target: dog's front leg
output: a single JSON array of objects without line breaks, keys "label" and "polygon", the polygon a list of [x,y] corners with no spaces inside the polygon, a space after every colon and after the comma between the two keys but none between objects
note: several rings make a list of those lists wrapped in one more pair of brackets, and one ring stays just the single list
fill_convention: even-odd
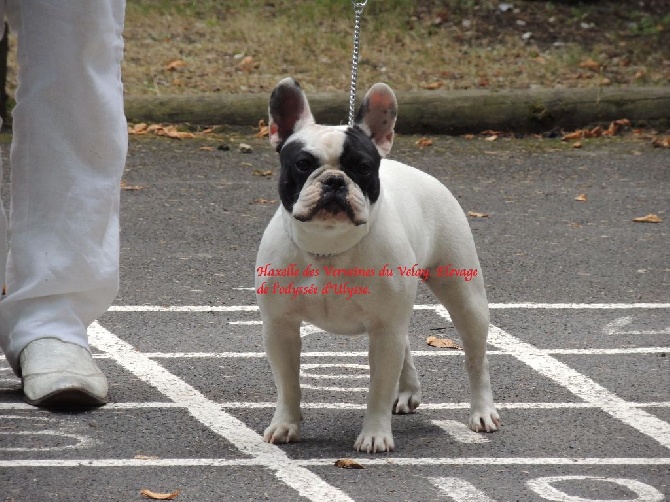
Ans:
[{"label": "dog's front leg", "polygon": [[277,402],[275,412],[271,424],[264,430],[264,441],[272,443],[286,443],[299,441],[299,428],[302,417],[300,408],[301,392],[299,380],[301,343],[300,332],[300,323],[272,319],[264,320],[263,331],[265,348],[272,370],[277,391]]},{"label": "dog's front leg", "polygon": [[403,365],[406,333],[402,332],[376,331],[369,332],[369,349],[370,383],[366,412],[361,433],[354,444],[355,450],[373,453],[380,451],[392,451],[394,447],[391,424],[393,406],[397,397],[399,376]]}]

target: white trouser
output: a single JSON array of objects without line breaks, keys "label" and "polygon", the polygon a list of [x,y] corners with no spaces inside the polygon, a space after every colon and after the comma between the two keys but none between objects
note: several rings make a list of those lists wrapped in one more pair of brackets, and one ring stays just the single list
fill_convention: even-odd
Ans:
[{"label": "white trouser", "polygon": [[19,355],[23,348],[34,339],[52,337],[87,347],[87,326],[98,316],[105,312],[118,292],[119,260],[119,203],[120,183],[127,151],[127,127],[124,114],[120,66],[123,50],[124,0],[0,0],[0,20],[7,14],[11,30],[18,38],[19,83],[13,115],[13,139],[10,153],[11,175],[11,202],[8,225],[4,210],[0,216],[0,278],[6,283],[7,293],[0,303],[0,345],[14,371],[20,376]]}]

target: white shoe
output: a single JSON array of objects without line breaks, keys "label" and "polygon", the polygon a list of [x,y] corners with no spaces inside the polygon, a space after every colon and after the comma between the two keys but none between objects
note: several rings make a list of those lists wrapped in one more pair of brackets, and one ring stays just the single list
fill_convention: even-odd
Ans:
[{"label": "white shoe", "polygon": [[91,353],[81,346],[52,338],[42,338],[29,343],[20,354],[20,363],[22,374],[23,388],[26,400],[30,405],[59,408],[72,408],[98,406],[107,403],[107,379],[94,362]]}]

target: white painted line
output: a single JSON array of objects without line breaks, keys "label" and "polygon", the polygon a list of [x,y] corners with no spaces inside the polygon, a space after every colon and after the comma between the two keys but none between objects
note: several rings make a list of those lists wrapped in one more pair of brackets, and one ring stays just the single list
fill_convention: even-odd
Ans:
[{"label": "white painted line", "polygon": [[[543,477],[534,479],[527,481],[526,485],[533,491],[545,500],[560,502],[598,502],[593,499],[588,499],[569,495],[553,486],[552,483],[558,483],[568,481],[580,481],[589,480],[591,487],[594,483],[609,483],[616,484],[625,488],[634,493],[636,498],[632,499],[628,498],[624,500],[646,502],[661,502],[666,500],[663,494],[654,487],[633,479],[623,478],[607,478],[595,476],[572,475],[570,476],[563,476]],[[606,499],[610,502],[618,502],[614,500]]]},{"label": "white painted line", "polygon": [[231,325],[261,325],[264,323],[260,320],[250,320],[248,321],[229,321],[228,323]]},{"label": "white painted line", "polygon": [[427,478],[430,482],[442,491],[444,495],[450,498],[456,502],[496,502],[470,483],[462,479],[454,477],[442,477],[440,478]]},{"label": "white painted line", "polygon": [[[524,465],[562,466],[566,465],[613,466],[661,466],[670,465],[670,457],[644,458],[582,458],[560,457],[481,457],[425,458],[355,456],[357,460],[366,467],[395,465],[399,466],[488,465],[498,466],[503,465]],[[267,464],[258,458],[237,459],[203,458],[126,459],[24,459],[0,460],[0,468],[25,467],[219,467],[267,467]],[[304,468],[335,465],[337,458],[318,458],[288,461],[292,465]],[[327,497],[316,500],[333,500]]]},{"label": "white painted line", "polygon": [[[412,466],[447,465],[613,465],[617,466],[648,465],[670,465],[670,457],[642,458],[582,458],[560,457],[484,457],[420,458],[398,457],[385,458],[373,457],[356,457],[364,466],[387,465]],[[304,466],[316,466],[331,465],[337,459],[306,459],[299,462]]]},{"label": "white painted line", "polygon": [[111,355],[117,363],[140,379],[156,388],[164,395],[176,403],[184,405],[195,419],[234,445],[241,453],[255,457],[257,461],[273,471],[278,479],[297,491],[300,496],[315,501],[327,500],[340,501],[352,501],[345,493],[330,485],[309,470],[297,465],[277,446],[264,442],[261,436],[247,426],[241,421],[222,410],[221,406],[207,398],[197,390],[143,354],[135,350],[131,345],[117,337],[96,322],[89,327],[89,341],[95,347]]},{"label": "white painted line", "polygon": [[[599,408],[597,404],[585,402],[519,402],[515,403],[496,403],[497,409],[522,410],[584,409]],[[97,411],[131,409],[184,409],[187,405],[173,402],[121,402],[117,403],[109,403],[97,409]],[[301,402],[301,407],[305,409],[361,410],[366,409],[366,405],[363,401],[359,403],[343,402]],[[449,403],[421,403],[418,412],[427,411],[456,410],[469,409],[470,405],[468,402],[453,402]],[[224,409],[271,409],[276,406],[276,402],[220,402],[219,406]],[[14,410],[39,412],[40,410],[26,403],[14,402],[0,403],[0,410]],[[665,402],[629,402],[629,406],[637,408],[670,408],[670,401]],[[361,391],[368,390],[361,387]]]},{"label": "white painted line", "polygon": [[645,435],[655,440],[665,447],[670,449],[670,424],[641,409],[635,407],[599,384],[530,344],[523,341],[492,325],[489,328],[489,343],[494,346],[506,351],[542,375],[551,379],[574,394],[581,399],[594,405]]},{"label": "white painted line", "polygon": [[491,441],[482,434],[474,432],[464,423],[453,420],[431,420],[432,424],[442,429],[458,443],[471,444],[483,444]]},{"label": "white painted line", "polygon": [[[547,309],[600,310],[637,309],[670,309],[670,303],[489,303],[489,309]],[[228,312],[243,311],[247,312],[260,310],[257,305],[219,306],[166,306],[144,305],[114,305],[109,308],[108,312]],[[415,310],[435,310],[443,307],[439,304],[429,304],[425,305],[415,305]]]},{"label": "white painted line", "polygon": [[[575,355],[617,355],[670,353],[670,347],[633,347],[625,348],[562,349],[558,348],[546,349],[535,349],[546,354]],[[209,358],[213,359],[232,358],[266,358],[265,352],[157,352],[143,352],[146,356],[152,359],[190,359]],[[367,358],[369,353],[361,351],[346,352],[335,351],[331,352],[301,352],[301,358],[341,357],[346,358]],[[462,350],[432,350],[430,351],[412,351],[413,357],[442,357],[465,356]],[[488,350],[487,355],[510,355],[505,350]],[[109,355],[96,353],[93,358],[100,359],[110,359]]]},{"label": "white painted line", "polygon": [[[309,364],[301,364],[300,371],[300,378],[328,379],[343,380],[357,379],[369,380],[369,366],[365,364],[337,363],[311,363]],[[358,370],[358,373],[340,374],[329,374],[315,373],[308,371],[311,370],[317,369],[320,368],[336,368],[341,369]]]},{"label": "white painted line", "polygon": [[614,320],[606,325],[604,329],[605,334],[612,335],[666,335],[670,334],[670,327],[660,330],[651,330],[643,331],[645,330],[621,331],[632,322],[632,316],[625,316]]}]

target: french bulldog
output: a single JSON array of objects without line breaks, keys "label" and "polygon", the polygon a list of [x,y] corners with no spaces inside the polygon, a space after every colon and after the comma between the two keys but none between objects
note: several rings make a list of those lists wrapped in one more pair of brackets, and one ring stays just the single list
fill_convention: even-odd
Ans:
[{"label": "french bulldog", "polygon": [[469,428],[476,432],[497,430],[501,422],[493,401],[486,350],[489,320],[488,305],[481,270],[469,224],[458,202],[446,187],[430,175],[402,163],[385,159],[392,147],[397,111],[396,95],[387,84],[377,83],[368,91],[356,115],[354,126],[328,126],[316,124],[303,89],[293,78],[285,78],[274,88],[269,101],[269,139],[280,155],[279,191],[280,205],[263,234],[256,260],[257,297],[263,324],[263,340],[277,389],[276,409],[270,425],[264,430],[264,440],[271,443],[299,442],[301,388],[299,383],[301,342],[300,327],[304,320],[328,332],[345,335],[368,334],[370,379],[366,413],[354,449],[371,453],[395,450],[391,424],[393,414],[413,413],[421,401],[421,387],[410,349],[408,330],[419,281],[424,281],[448,312],[462,339],[471,394]]}]

